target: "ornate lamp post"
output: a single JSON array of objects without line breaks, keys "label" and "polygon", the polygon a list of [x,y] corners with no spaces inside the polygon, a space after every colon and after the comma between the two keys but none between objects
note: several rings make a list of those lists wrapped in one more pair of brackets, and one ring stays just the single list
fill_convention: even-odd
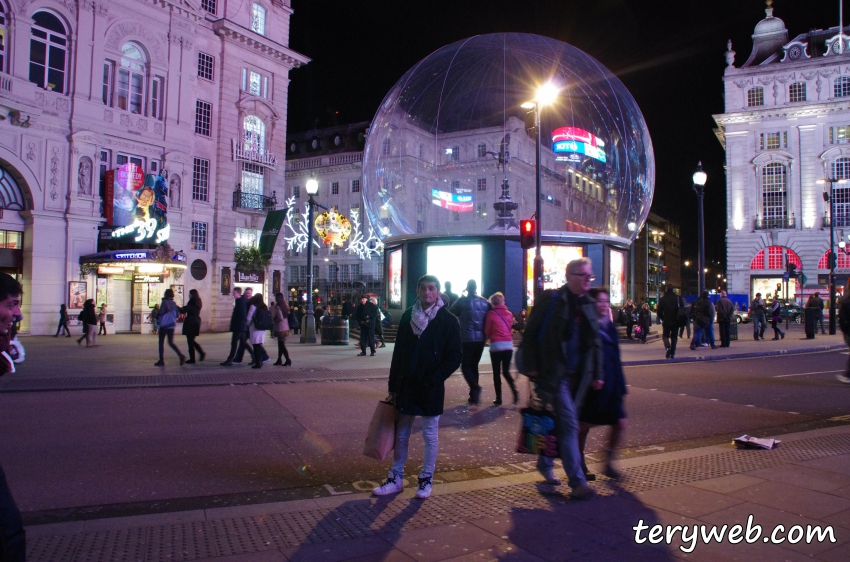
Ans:
[{"label": "ornate lamp post", "polygon": [[308,297],[307,308],[302,324],[300,343],[316,343],[316,334],[313,301],[313,264],[314,210],[315,203],[313,197],[318,193],[318,183],[315,179],[311,179],[306,182],[305,189],[309,197],[308,204],[308,217],[307,221],[308,237],[307,260]]},{"label": "ornate lamp post", "polygon": [[829,335],[836,335],[836,302],[835,270],[837,263],[837,257],[835,249],[834,222],[834,183],[845,184],[848,179],[825,178],[816,181],[816,183],[821,185],[829,183],[829,192],[824,192],[823,196],[828,205],[830,232],[829,267],[830,271],[829,278]]},{"label": "ornate lamp post", "polygon": [[707,179],[707,175],[702,169],[701,162],[699,162],[697,170],[693,175],[693,189],[698,197],[698,292],[700,296],[705,289],[705,251],[704,228],[704,212],[703,207],[704,187]]}]

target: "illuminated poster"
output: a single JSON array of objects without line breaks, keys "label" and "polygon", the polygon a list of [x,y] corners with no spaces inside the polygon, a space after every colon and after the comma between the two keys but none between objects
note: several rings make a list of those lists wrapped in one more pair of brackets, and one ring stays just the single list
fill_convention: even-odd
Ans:
[{"label": "illuminated poster", "polygon": [[316,231],[322,239],[323,243],[327,245],[341,247],[346,240],[350,237],[352,230],[352,226],[348,218],[339,212],[335,207],[327,212],[319,214],[314,221]]},{"label": "illuminated poster", "polygon": [[402,264],[403,250],[400,248],[389,253],[388,267],[389,289],[388,299],[390,307],[401,307],[402,303]]},{"label": "illuminated poster", "polygon": [[469,212],[473,210],[473,196],[470,194],[456,194],[448,192],[444,192],[436,189],[432,189],[432,204],[439,206],[452,211],[463,212]]},{"label": "illuminated poster", "polygon": [[148,306],[151,308],[160,303],[161,299],[160,284],[156,283],[148,283]]},{"label": "illuminated poster", "polygon": [[595,159],[601,162],[606,162],[606,156],[604,151],[605,143],[603,140],[587,131],[576,127],[562,127],[554,130],[552,134],[553,152],[560,154],[567,154],[570,156],[557,156],[556,160],[577,160],[578,158],[573,155],[584,155]]},{"label": "illuminated poster", "polygon": [[486,294],[482,274],[482,259],[483,253],[481,244],[445,244],[427,246],[427,261],[426,268],[428,273],[435,275],[440,280],[443,290],[446,282],[451,282],[454,293],[461,294],[470,279],[474,279],[477,284],[479,296]]},{"label": "illuminated poster", "polygon": [[120,166],[114,175],[113,192],[113,225],[119,227],[112,231],[112,238],[128,238],[138,242],[152,242],[160,243],[169,238],[170,228],[167,221],[168,199],[168,187],[165,169],[158,175],[144,174],[142,168],[132,163]]},{"label": "illuminated poster", "polygon": [[171,288],[174,294],[173,300],[177,306],[181,307],[185,306],[184,299],[184,285],[172,285]]},{"label": "illuminated poster", "polygon": [[87,296],[87,282],[83,281],[71,281],[69,284],[69,300],[68,309],[82,309]]},{"label": "illuminated poster", "polygon": [[609,269],[609,279],[610,303],[612,306],[619,307],[624,305],[625,297],[625,256],[624,252],[614,250],[610,250]]},{"label": "illuminated poster", "polygon": [[[583,256],[583,251],[581,247],[567,246],[543,245],[541,249],[541,255],[544,261],[544,289],[557,289],[566,283],[566,267],[569,262]],[[533,306],[533,286],[534,282],[533,265],[535,254],[533,249],[527,251],[527,269],[526,286],[529,306]]]},{"label": "illuminated poster", "polygon": [[108,303],[107,296],[107,288],[108,278],[97,278],[96,292],[95,303],[98,308],[103,304]]},{"label": "illuminated poster", "polygon": [[127,163],[115,170],[113,189],[113,226],[125,226],[133,224],[136,219],[136,202],[145,184],[145,174],[141,167],[133,163]]}]

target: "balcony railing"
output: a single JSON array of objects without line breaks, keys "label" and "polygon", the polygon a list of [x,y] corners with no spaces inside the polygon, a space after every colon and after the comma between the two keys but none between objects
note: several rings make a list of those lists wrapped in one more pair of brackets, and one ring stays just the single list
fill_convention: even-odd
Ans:
[{"label": "balcony railing", "polygon": [[268,197],[260,194],[248,193],[238,189],[233,192],[233,208],[254,211],[266,211],[275,209],[278,203],[274,191],[272,197]]},{"label": "balcony railing", "polygon": [[789,217],[791,218],[779,217],[771,217],[767,218],[757,217],[754,220],[754,230],[779,229],[794,229],[796,222],[795,217]]},{"label": "balcony railing", "polygon": [[[846,227],[850,227],[850,215],[846,214],[841,214],[833,217],[833,226],[841,228]],[[827,213],[823,218],[823,227],[830,227],[830,218]]]}]

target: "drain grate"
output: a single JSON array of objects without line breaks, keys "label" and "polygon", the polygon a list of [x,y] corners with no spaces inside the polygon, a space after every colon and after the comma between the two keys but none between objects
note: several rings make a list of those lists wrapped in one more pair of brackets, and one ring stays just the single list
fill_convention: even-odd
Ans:
[{"label": "drain grate", "polygon": [[[28,558],[34,562],[132,562],[185,561],[313,544],[328,543],[371,535],[378,531],[393,533],[504,515],[518,509],[547,510],[570,501],[554,488],[532,483],[433,497],[426,501],[371,499],[346,502],[336,509],[316,510],[137,528],[113,531],[41,538],[28,541]],[[850,453],[850,435],[835,435],[784,443],[776,450],[733,450],[621,470],[626,478],[619,486],[595,485],[601,496],[638,492],[773,467],[789,462],[797,462]]]}]

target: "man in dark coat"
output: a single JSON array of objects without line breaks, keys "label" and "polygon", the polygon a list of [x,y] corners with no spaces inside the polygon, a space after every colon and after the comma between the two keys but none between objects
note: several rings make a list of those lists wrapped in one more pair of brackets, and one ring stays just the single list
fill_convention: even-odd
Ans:
[{"label": "man in dark coat", "polygon": [[254,363],[253,354],[251,347],[248,343],[247,304],[247,298],[243,296],[240,288],[233,288],[233,295],[235,300],[230,324],[231,340],[231,349],[226,361],[221,363],[222,366],[232,366],[236,357],[237,351],[241,348],[248,352],[251,357],[251,363]]},{"label": "man in dark coat", "polygon": [[377,307],[369,298],[364,295],[362,305],[357,308],[355,319],[360,328],[360,347],[361,351],[357,356],[366,356],[366,346],[370,347],[371,356],[375,356],[375,325],[378,315],[378,311]]},{"label": "man in dark coat", "polygon": [[813,295],[810,301],[811,302],[806,304],[811,307],[816,309],[817,313],[816,320],[819,325],[822,334],[826,334],[823,321],[824,317],[824,302],[822,298],[820,298],[820,293],[816,291]]},{"label": "man in dark coat", "polygon": [[662,324],[662,340],[666,349],[666,358],[670,359],[675,357],[678,335],[678,323],[679,301],[678,297],[674,292],[673,287],[668,285],[666,288],[665,295],[659,300],[658,307],[658,316]]},{"label": "man in dark coat", "polygon": [[469,279],[466,290],[467,294],[456,301],[450,308],[450,312],[459,318],[461,329],[461,339],[463,343],[463,350],[462,373],[470,389],[469,404],[480,404],[481,387],[479,383],[479,370],[478,366],[485,346],[486,338],[484,331],[485,318],[490,308],[489,301],[477,295],[477,282],[473,279]]},{"label": "man in dark coat", "polygon": [[342,304],[341,315],[347,319],[349,323],[349,327],[352,327],[353,318],[355,310],[352,304],[348,301],[346,297],[342,297]]},{"label": "man in dark coat", "polygon": [[419,476],[416,497],[422,499],[430,497],[438,450],[438,433],[439,419],[444,407],[445,382],[460,365],[463,353],[458,320],[447,309],[447,301],[440,293],[440,281],[433,275],[424,275],[417,284],[417,302],[402,315],[392,358],[388,387],[389,397],[398,410],[392,468],[385,483],[373,490],[374,495],[386,495],[401,492],[403,488],[404,466],[407,458],[410,433],[416,416],[422,417],[422,429],[425,445],[423,466]]},{"label": "man in dark coat", "polygon": [[[604,384],[602,348],[596,304],[587,294],[594,277],[590,258],[580,258],[569,263],[567,267],[567,283],[559,289],[546,291],[538,298],[526,325],[521,346],[524,373],[536,382],[538,392],[544,401],[554,406],[555,424],[559,452],[571,491],[571,496],[577,499],[588,499],[596,495],[595,490],[588,486],[581,464],[581,458],[578,447],[578,413],[589,387],[600,391]],[[558,485],[562,481],[553,473],[553,459],[540,455],[536,467],[550,485]]]},{"label": "man in dark coat", "polygon": [[443,295],[448,298],[448,305],[449,307],[453,306],[456,301],[458,300],[459,296],[451,291],[452,285],[450,281],[446,281],[444,285],[445,289]]},{"label": "man in dark coat", "polygon": [[731,323],[737,321],[735,314],[735,305],[728,297],[726,291],[721,291],[721,297],[715,306],[717,321],[719,327],[721,344],[720,347],[730,347],[731,327]]}]

